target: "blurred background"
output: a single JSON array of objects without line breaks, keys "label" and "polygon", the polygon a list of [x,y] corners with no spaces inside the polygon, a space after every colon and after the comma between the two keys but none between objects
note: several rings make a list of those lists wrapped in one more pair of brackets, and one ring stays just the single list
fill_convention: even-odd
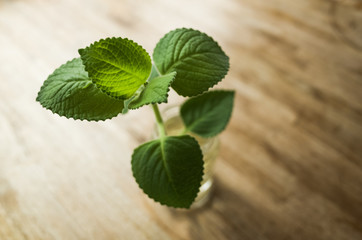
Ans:
[{"label": "blurred background", "polygon": [[[177,1],[167,0],[0,0],[0,240],[25,239],[280,239],[362,239],[362,2],[358,0],[192,0]],[[212,199],[204,208],[193,211],[175,211],[159,205],[146,197],[138,187],[132,176],[130,162],[132,149],[149,138],[154,124],[152,110],[146,107],[104,122],[87,122],[68,120],[43,109],[35,100],[42,83],[55,68],[78,55],[77,50],[101,38],[116,36],[132,39],[143,46],[150,54],[162,35],[178,27],[188,27],[200,30],[213,37],[230,57],[231,68],[226,78],[216,88],[236,89],[235,107],[230,124],[220,137],[221,149],[216,168],[216,180]],[[169,103],[179,103],[182,99],[171,93]]]}]

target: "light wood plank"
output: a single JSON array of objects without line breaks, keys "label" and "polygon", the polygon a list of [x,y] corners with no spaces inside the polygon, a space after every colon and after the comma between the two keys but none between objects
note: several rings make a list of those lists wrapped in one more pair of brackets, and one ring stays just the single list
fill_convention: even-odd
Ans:
[{"label": "light wood plank", "polygon": [[[362,10],[360,0],[296,0],[243,0],[174,1],[106,0],[79,1],[63,0],[0,0],[0,240],[37,239],[284,239],[362,239]],[[147,198],[138,187],[132,176],[130,162],[133,148],[150,138],[154,126],[152,112],[148,107],[105,122],[94,123],[68,120],[51,114],[34,101],[43,80],[59,65],[77,56],[77,50],[100,38],[115,36],[127,37],[141,44],[151,53],[158,40],[167,32],[178,27],[191,27],[205,32],[214,37],[231,58],[230,73],[217,88],[236,89],[235,110],[229,126],[221,136],[221,152],[216,167],[216,180],[212,199],[205,208],[193,211],[179,211],[164,207]],[[179,103],[183,99],[171,92],[170,104]]]}]

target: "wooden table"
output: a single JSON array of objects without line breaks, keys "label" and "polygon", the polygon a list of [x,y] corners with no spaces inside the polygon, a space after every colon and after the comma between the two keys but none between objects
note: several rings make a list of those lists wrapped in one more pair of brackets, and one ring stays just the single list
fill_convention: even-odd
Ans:
[{"label": "wooden table", "polygon": [[[362,6],[360,0],[240,0],[176,1],[104,0],[0,0],[0,240],[79,239],[319,239],[362,239]],[[221,151],[216,168],[216,182],[212,201],[204,208],[193,212],[176,211],[161,206],[146,197],[138,187],[131,174],[130,157],[134,147],[148,139],[154,125],[152,112],[148,107],[108,121],[95,123],[68,120],[43,109],[34,99],[42,83],[55,68],[77,55],[77,50],[98,39],[113,36],[127,37],[141,44],[150,52],[162,35],[177,27],[191,27],[205,32],[214,37],[231,58],[231,69],[225,80],[217,87],[237,90],[235,109],[230,125],[221,136]],[[178,103],[181,99],[171,94],[170,103]]]}]

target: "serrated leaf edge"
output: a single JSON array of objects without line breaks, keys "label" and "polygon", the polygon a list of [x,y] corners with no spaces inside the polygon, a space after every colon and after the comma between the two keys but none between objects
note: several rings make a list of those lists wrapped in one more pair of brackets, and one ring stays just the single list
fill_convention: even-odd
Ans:
[{"label": "serrated leaf edge", "polygon": [[[177,209],[189,209],[190,207],[197,197],[200,191],[201,185],[201,183],[205,174],[205,170],[204,165],[205,164],[204,159],[204,155],[198,142],[193,136],[189,135],[187,136],[189,136],[196,142],[202,155],[203,159],[202,158],[203,163],[202,168],[202,176],[197,188],[198,190],[195,197],[193,201],[188,208],[180,207],[176,207],[167,205],[165,202],[161,202],[154,199],[147,193],[144,191],[134,174],[134,170],[132,162],[134,161],[133,159],[136,149],[137,149],[150,142],[151,141],[146,142],[142,144],[135,148],[132,154],[131,159],[131,164],[132,174],[137,184],[144,194],[145,194],[156,203],[158,203],[164,206]],[[155,140],[150,140],[152,141],[157,140],[161,141],[161,139],[153,139]]]},{"label": "serrated leaf edge", "polygon": [[[220,80],[216,82],[208,88],[206,89],[202,92],[198,94],[190,96],[178,93],[176,90],[177,94],[184,97],[195,97],[203,94],[208,91],[212,88],[218,85],[222,80],[226,78],[228,71],[229,73],[230,65],[230,57],[226,54],[217,41],[216,41],[210,36],[205,33],[195,29],[191,28],[186,28],[182,27],[184,28],[178,28],[168,32],[159,40],[154,49],[155,49],[162,43],[160,43],[161,41],[165,36],[177,31],[182,30],[189,30],[197,32],[208,37],[212,39],[228,59],[228,63],[226,71],[226,74]],[[172,69],[169,69],[168,73]],[[154,52],[154,50],[152,55],[153,57]],[[172,70],[175,71],[177,70]],[[165,72],[164,74],[166,74]]]},{"label": "serrated leaf edge", "polygon": [[[94,122],[110,120],[111,119],[118,116],[122,111],[116,115],[115,116],[111,115],[109,115],[104,119],[100,119],[102,118],[96,119],[97,118],[90,120],[86,118],[88,117],[78,117],[80,118],[69,117],[64,114],[67,112],[62,110],[58,112],[53,111],[49,106],[44,106],[40,101],[40,93],[48,84],[49,83],[45,84],[46,80],[47,80],[54,75],[56,75],[55,72],[56,70],[61,68],[73,61],[79,58],[74,58],[71,60],[69,60],[65,63],[56,68],[46,79],[40,89],[37,94],[36,101],[40,103],[40,104],[43,108],[52,112],[52,113],[57,115],[61,117],[65,117],[66,119],[70,119],[83,121],[85,120],[89,122]],[[84,114],[81,115],[88,116],[90,115]],[[109,96],[108,93],[107,96]]]},{"label": "serrated leaf edge", "polygon": [[[233,100],[232,102],[231,109],[232,109],[229,116],[228,116],[227,120],[228,124],[230,120],[234,109],[234,105],[235,91],[233,90],[215,90],[211,91],[208,91],[203,93],[196,96],[194,96],[188,99],[188,100],[193,99],[197,97],[199,97],[204,94],[220,92],[230,93],[234,94],[232,96]],[[199,135],[199,134],[194,132],[190,130],[192,133],[203,138],[211,138],[216,136],[226,129],[226,127],[229,125],[227,124],[226,124],[219,133],[213,134]],[[183,122],[183,119],[181,114],[181,110],[182,106],[188,101],[186,101],[181,105],[180,110],[180,115]]]},{"label": "serrated leaf edge", "polygon": [[[87,67],[84,63],[84,60],[81,53],[82,52],[87,49],[92,47],[97,43],[110,40],[119,39],[126,40],[132,43],[133,43],[142,49],[147,55],[151,63],[150,74],[151,74],[152,67],[152,63],[150,55],[143,46],[132,40],[133,39],[118,37],[106,37],[108,38],[103,38],[90,44],[90,45],[84,48],[78,49],[78,52],[82,61],[84,66],[85,66],[85,71],[88,72],[88,68]],[[109,96],[116,99],[125,100],[130,99],[128,98],[125,99],[121,97],[123,96],[115,96],[111,93],[113,92],[107,91],[109,88],[110,87],[105,87],[105,89],[103,89],[99,87],[98,86],[93,79],[94,78],[88,77],[91,79],[92,83],[96,84],[97,88],[98,88],[103,92]]]},{"label": "serrated leaf edge", "polygon": [[[174,70],[175,74],[170,82],[167,87],[167,89],[166,100],[164,101],[156,101],[148,103],[141,105],[136,108],[130,108],[128,109],[134,110],[138,109],[146,105],[155,104],[168,103],[168,100],[169,94],[168,94],[171,88],[171,86],[174,81],[177,74],[176,70],[175,72]],[[155,78],[164,76],[165,75],[161,75],[156,77]]]}]

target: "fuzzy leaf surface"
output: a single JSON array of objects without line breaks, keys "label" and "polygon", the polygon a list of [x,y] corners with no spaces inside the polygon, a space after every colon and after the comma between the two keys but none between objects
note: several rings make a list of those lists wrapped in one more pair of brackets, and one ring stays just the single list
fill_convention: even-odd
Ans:
[{"label": "fuzzy leaf surface", "polygon": [[116,116],[123,110],[123,101],[112,98],[97,88],[89,78],[80,58],[76,58],[57,68],[47,79],[44,83],[39,92],[36,100],[45,108],[50,110],[54,113],[69,118],[92,121],[105,120]]},{"label": "fuzzy leaf surface", "polygon": [[168,95],[171,85],[176,75],[176,72],[172,72],[170,73],[165,75],[159,76],[149,79],[148,83],[142,92],[129,104],[128,108],[132,109],[136,109],[145,105],[158,103],[167,103]]},{"label": "fuzzy leaf surface", "polygon": [[161,74],[166,74],[176,70],[177,75],[172,85],[173,89],[180,95],[185,96],[195,96],[206,91],[222,80],[227,73],[229,68],[229,59],[218,44],[210,37],[204,33],[196,30],[183,28],[181,29],[177,29],[168,33],[159,41],[154,50],[153,57],[154,62]]},{"label": "fuzzy leaf surface", "polygon": [[200,136],[205,137],[212,137],[218,134],[224,130],[228,123],[232,113],[234,98],[234,91],[223,91],[217,90],[215,91],[211,91],[195,97],[189,99],[181,106],[180,113],[186,128],[186,130],[190,131]]},{"label": "fuzzy leaf surface", "polygon": [[203,156],[197,141],[191,136],[186,135],[182,136],[174,136],[166,137],[148,142],[143,144],[134,150],[132,157],[132,171],[137,183],[149,197],[162,204],[173,207],[180,208],[189,208],[196,197],[199,190],[203,172]]},{"label": "fuzzy leaf surface", "polygon": [[105,39],[102,39],[83,49],[79,49],[79,53],[84,64],[85,68],[93,82],[104,92],[113,97],[124,100],[130,98],[137,90],[141,85],[145,83],[150,74],[152,65],[150,57],[146,51],[138,44],[128,39],[118,38],[109,38]]}]

